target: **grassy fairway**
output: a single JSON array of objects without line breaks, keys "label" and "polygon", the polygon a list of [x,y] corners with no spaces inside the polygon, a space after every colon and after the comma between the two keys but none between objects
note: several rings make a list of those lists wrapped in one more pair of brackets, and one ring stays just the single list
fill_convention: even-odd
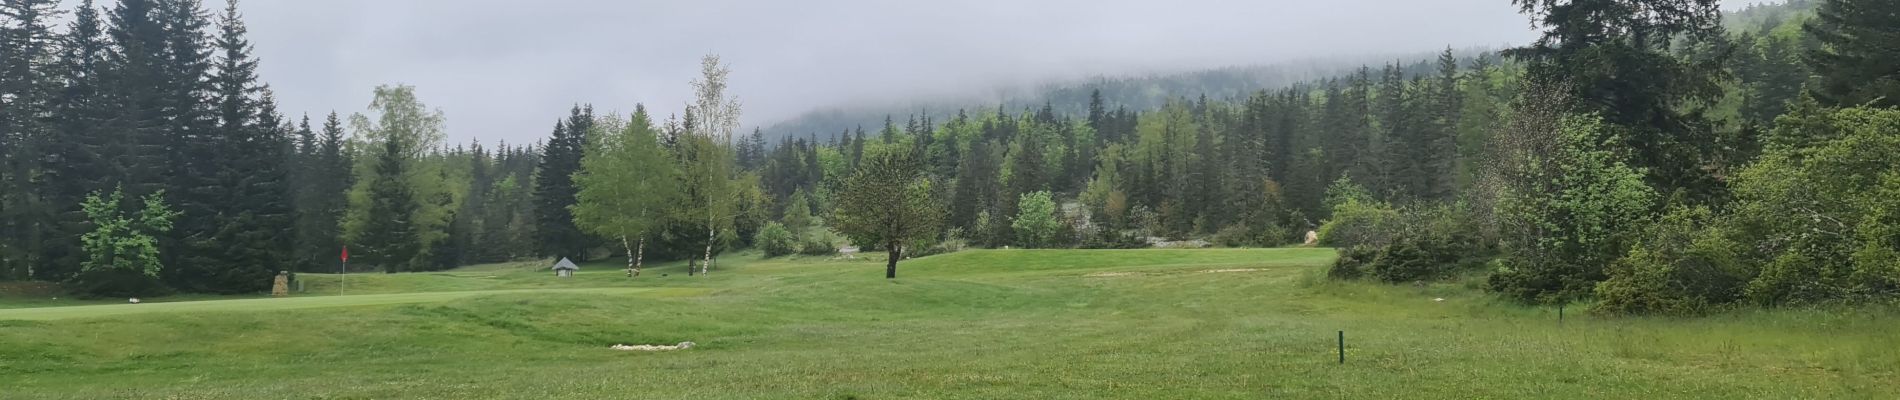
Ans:
[{"label": "grassy fairway", "polygon": [[[905,262],[896,281],[885,281],[879,262],[728,260],[709,277],[685,277],[666,267],[632,282],[603,265],[559,281],[532,267],[498,267],[449,273],[351,278],[352,290],[382,295],[219,301],[216,309],[18,321],[21,312],[71,314],[87,308],[0,310],[0,398],[317,398],[321,399],[464,398],[1143,398],[1900,398],[1900,326],[1891,312],[1774,311],[1685,320],[1576,317],[1559,326],[1553,311],[1500,304],[1460,284],[1398,287],[1324,281],[1328,250],[1203,250],[1053,251],[971,251]],[[701,347],[676,353],[629,353],[606,350],[608,344],[672,343],[691,340]],[[1347,331],[1348,363],[1336,365],[1335,333]],[[361,300],[404,296],[430,299],[402,304]],[[323,305],[297,309],[275,304],[301,301]],[[179,303],[147,306],[214,307]]]}]

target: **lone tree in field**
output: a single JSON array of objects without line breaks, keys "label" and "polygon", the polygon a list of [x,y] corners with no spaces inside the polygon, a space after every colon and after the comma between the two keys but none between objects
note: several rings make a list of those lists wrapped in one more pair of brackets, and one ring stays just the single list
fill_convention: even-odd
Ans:
[{"label": "lone tree in field", "polygon": [[647,237],[665,221],[665,212],[678,198],[678,170],[659,142],[656,129],[645,108],[641,105],[624,127],[615,127],[610,124],[599,124],[581,162],[581,170],[572,177],[578,188],[578,203],[571,207],[575,222],[581,229],[600,236],[619,239],[627,253],[629,277],[638,276]]},{"label": "lone tree in field", "polygon": [[909,241],[926,238],[936,233],[942,218],[941,208],[931,196],[933,183],[922,174],[922,164],[905,151],[887,151],[864,160],[854,175],[847,179],[839,196],[835,226],[859,245],[882,244],[889,253],[886,278],[895,279],[897,263],[902,256],[903,244]]}]

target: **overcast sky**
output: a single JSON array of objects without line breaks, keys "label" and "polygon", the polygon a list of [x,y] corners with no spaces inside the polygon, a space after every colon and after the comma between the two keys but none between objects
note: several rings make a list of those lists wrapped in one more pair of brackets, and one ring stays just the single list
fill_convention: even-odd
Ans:
[{"label": "overcast sky", "polygon": [[[1522,44],[1535,36],[1508,0],[1055,0],[1049,1],[981,0],[887,1],[857,0],[745,1],[481,0],[246,0],[241,4],[262,64],[260,76],[274,87],[286,114],[362,111],[375,85],[400,83],[417,86],[420,99],[447,114],[450,141],[523,142],[543,138],[573,103],[594,103],[599,109],[630,111],[635,103],[644,103],[661,114],[676,112],[688,98],[700,55],[722,54],[732,66],[731,91],[745,101],[745,126],[773,123],[815,108],[963,92],[1057,79],[1257,64],[1313,57],[1430,51],[1438,48]],[[223,0],[206,0],[207,8],[222,9]]]}]

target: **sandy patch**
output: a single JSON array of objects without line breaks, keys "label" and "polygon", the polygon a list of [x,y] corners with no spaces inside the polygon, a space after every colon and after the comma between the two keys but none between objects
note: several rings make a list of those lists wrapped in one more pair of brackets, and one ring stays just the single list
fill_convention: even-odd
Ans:
[{"label": "sandy patch", "polygon": [[1267,271],[1267,269],[1253,268],[1247,269],[1227,269],[1207,270],[1199,271],[1202,273],[1231,273],[1254,272],[1262,272]]},{"label": "sandy patch", "polygon": [[609,347],[613,350],[628,351],[666,351],[690,349],[695,346],[694,342],[682,342],[676,345],[635,345],[617,344]]},{"label": "sandy patch", "polygon": [[1099,272],[1085,275],[1085,277],[1099,278],[1110,277],[1115,277],[1138,276],[1144,274],[1137,272]]}]

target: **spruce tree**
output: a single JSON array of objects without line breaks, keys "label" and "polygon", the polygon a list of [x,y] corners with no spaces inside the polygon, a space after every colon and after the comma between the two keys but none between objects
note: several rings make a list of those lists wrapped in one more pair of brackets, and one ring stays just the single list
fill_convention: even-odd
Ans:
[{"label": "spruce tree", "polygon": [[1115,142],[1119,138],[1112,137],[1105,133],[1113,130],[1106,130],[1105,123],[1108,117],[1105,101],[1102,96],[1100,89],[1096,88],[1091,90],[1087,107],[1087,122],[1090,127],[1098,132],[1096,136],[1097,140],[1096,146],[1101,146],[1103,142]]},{"label": "spruce tree", "polygon": [[1377,137],[1371,122],[1374,116],[1372,107],[1373,91],[1372,73],[1370,67],[1362,67],[1350,78],[1342,96],[1342,114],[1335,128],[1349,150],[1349,154],[1340,154],[1346,159],[1340,160],[1349,176],[1363,181],[1375,179],[1382,169],[1381,159],[1374,144]]},{"label": "spruce tree", "polygon": [[845,129],[840,134],[840,139],[838,143],[838,149],[840,154],[844,156],[848,168],[855,168],[855,160],[851,158],[851,150],[854,146],[855,139],[853,137],[852,133],[849,129]]},{"label": "spruce tree", "polygon": [[884,123],[884,127],[880,134],[883,144],[890,146],[895,144],[898,139],[899,132],[896,127],[891,116],[887,114]]},{"label": "spruce tree", "polygon": [[[164,96],[169,80],[164,62],[168,57],[164,40],[165,28],[155,17],[159,0],[120,0],[108,13],[106,36],[110,45],[101,74],[100,97],[105,103],[107,119],[100,130],[108,143],[121,143],[125,151],[117,156],[125,168],[125,176],[121,179],[128,193],[135,196],[155,192],[166,187],[165,175],[172,173],[170,160],[166,156],[166,100]],[[181,194],[173,193],[174,199]]]},{"label": "spruce tree", "polygon": [[317,134],[312,126],[310,117],[306,114],[300,120],[294,132],[295,146],[290,179],[292,187],[292,202],[295,228],[293,253],[295,261],[292,267],[299,271],[325,271],[330,270],[321,268],[330,251],[325,241],[321,239],[323,222],[321,208],[327,196],[335,196],[318,191],[317,182],[326,178],[321,176],[323,152]]},{"label": "spruce tree", "polygon": [[1869,104],[1878,107],[1900,107],[1900,75],[1895,66],[1900,64],[1900,48],[1894,45],[1900,42],[1900,2],[1889,0],[1828,0],[1816,10],[1817,17],[1805,26],[1805,30],[1822,44],[1808,54],[1807,60],[1819,77],[1819,84],[1810,89],[1824,105],[1847,107]]},{"label": "spruce tree", "polygon": [[404,138],[392,137],[384,140],[380,150],[374,154],[376,158],[368,186],[368,208],[362,235],[357,240],[356,247],[361,249],[358,257],[363,263],[380,268],[388,274],[413,270],[421,246],[414,222],[417,205],[413,191],[410,187],[407,155],[411,151]]},{"label": "spruce tree", "polygon": [[1430,99],[1431,103],[1422,106],[1430,110],[1429,121],[1419,142],[1414,144],[1418,163],[1424,177],[1420,194],[1422,198],[1434,200],[1447,200],[1455,195],[1455,161],[1460,153],[1456,139],[1457,128],[1461,125],[1464,111],[1463,94],[1460,84],[1459,62],[1449,47],[1438,57],[1438,74],[1429,89],[1420,88],[1430,94],[1420,97],[1424,99]]},{"label": "spruce tree", "polygon": [[967,157],[964,157],[957,171],[954,192],[950,205],[950,219],[948,225],[954,228],[960,228],[967,232],[976,233],[978,216],[988,209],[989,194],[998,184],[997,167],[1000,163],[992,157],[993,152],[989,141],[980,139],[972,143]]},{"label": "spruce tree", "polygon": [[[181,233],[170,279],[174,287],[196,292],[234,293],[255,292],[267,289],[275,268],[293,259],[290,253],[294,230],[287,166],[291,145],[272,98],[257,81],[256,66],[236,2],[229,2],[220,20],[216,46],[220,51],[217,68],[204,82],[206,92],[187,84],[174,89],[182,121],[171,128],[175,151],[192,155],[183,159],[173,156],[181,169],[206,175],[173,178],[180,189]],[[194,27],[200,14],[194,1],[168,3],[167,16],[181,19],[170,22],[183,27]],[[173,45],[191,53],[199,43],[189,32],[176,32]],[[205,113],[197,104],[186,104],[184,98],[211,94],[216,114]],[[195,118],[213,115],[215,120],[206,125]],[[189,58],[173,54],[174,59]]]},{"label": "spruce tree", "polygon": [[125,163],[130,147],[125,141],[116,139],[105,127],[114,114],[102,92],[110,89],[104,79],[108,49],[99,12],[91,0],[86,0],[73,12],[73,20],[60,38],[57,73],[62,84],[53,96],[52,119],[47,128],[53,132],[45,139],[41,199],[51,212],[46,239],[41,245],[43,263],[41,279],[56,279],[73,274],[81,256],[78,237],[85,232],[87,217],[79,205],[90,192],[108,187],[117,187],[126,175],[128,167]]},{"label": "spruce tree", "polygon": [[1409,124],[1408,106],[1404,76],[1397,64],[1387,64],[1383,71],[1377,90],[1373,118],[1378,124],[1370,146],[1374,155],[1369,162],[1373,164],[1369,169],[1373,174],[1369,176],[1354,176],[1355,180],[1363,183],[1373,192],[1386,198],[1411,197],[1416,191],[1419,173],[1410,155],[1411,145],[1418,128]]},{"label": "spruce tree", "polygon": [[1536,82],[1560,83],[1567,86],[1573,112],[1600,114],[1613,129],[1603,130],[1601,140],[1616,140],[1618,146],[1632,150],[1631,165],[1647,172],[1649,183],[1664,192],[1683,190],[1694,200],[1709,200],[1720,195],[1720,183],[1709,173],[1715,141],[1712,130],[1701,116],[1678,105],[1685,100],[1711,98],[1721,94],[1718,79],[1726,74],[1719,70],[1724,58],[1719,54],[1706,60],[1681,59],[1669,53],[1684,41],[1709,41],[1722,37],[1720,2],[1716,0],[1512,0],[1545,31],[1531,46],[1509,50],[1505,53],[1528,63],[1527,79]]},{"label": "spruce tree", "polygon": [[[140,119],[137,142],[140,147],[135,166],[165,165],[154,174],[133,179],[143,185],[161,185],[181,215],[168,238],[161,239],[168,267],[166,279],[170,285],[192,291],[222,290],[226,270],[232,267],[215,241],[222,224],[219,219],[230,191],[221,179],[230,175],[225,152],[230,150],[220,129],[220,107],[214,99],[218,89],[210,79],[213,66],[209,32],[210,18],[198,0],[161,0],[154,2],[147,16],[156,27],[156,37],[134,39],[152,59],[150,64],[122,66],[139,70],[135,77],[151,79],[148,102],[135,107],[153,119]],[[267,276],[258,286],[269,284]]]},{"label": "spruce tree", "polygon": [[564,121],[557,123],[553,136],[544,147],[540,164],[536,171],[534,197],[537,222],[535,232],[541,254],[545,256],[562,257],[584,261],[591,246],[591,239],[574,224],[571,208],[577,201],[578,190],[573,181],[573,174],[579,170],[589,131],[594,125],[592,106],[577,106],[571,109],[569,117]]},{"label": "spruce tree", "polygon": [[854,170],[860,166],[864,153],[865,143],[868,139],[862,125],[858,125],[855,131],[855,136],[856,140],[853,142],[849,151],[850,166]]},{"label": "spruce tree", "polygon": [[39,249],[47,234],[43,228],[50,214],[47,205],[41,201],[41,183],[37,181],[49,130],[44,115],[52,105],[51,98],[55,89],[51,73],[55,39],[50,24],[56,13],[57,2],[49,0],[8,0],[0,3],[0,48],[5,48],[0,53],[0,158],[5,159],[0,164],[0,277],[12,276],[22,278],[39,274],[32,270],[39,261]]}]

